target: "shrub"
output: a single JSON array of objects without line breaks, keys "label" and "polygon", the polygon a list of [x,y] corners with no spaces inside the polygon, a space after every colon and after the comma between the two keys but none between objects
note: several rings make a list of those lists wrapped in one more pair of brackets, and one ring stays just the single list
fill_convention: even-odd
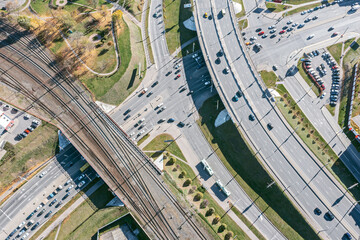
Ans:
[{"label": "shrub", "polygon": [[186,171],[182,171],[179,176],[179,178],[184,178],[186,174]]},{"label": "shrub", "polygon": [[210,216],[215,212],[214,208],[210,208],[206,211],[205,215],[206,217]]},{"label": "shrub", "polygon": [[194,201],[198,201],[201,200],[202,196],[203,198],[203,194],[199,192],[200,193],[197,193],[194,197]]},{"label": "shrub", "polygon": [[183,184],[184,188],[185,187],[189,186],[192,182],[192,181],[189,177],[188,180],[187,178]]},{"label": "shrub", "polygon": [[172,165],[177,161],[172,157],[171,157],[168,162],[168,165]]},{"label": "shrub", "polygon": [[206,189],[202,186],[200,186],[196,189],[200,192],[203,193],[205,193]]},{"label": "shrub", "polygon": [[207,207],[209,203],[207,199],[206,199],[202,201],[200,205],[200,208],[203,209]]},{"label": "shrub", "polygon": [[188,193],[191,194],[195,193],[193,192],[195,191],[191,188],[192,189],[189,189]]},{"label": "shrub", "polygon": [[212,223],[213,224],[215,225],[216,224],[220,221],[220,216],[216,215],[213,220]]},{"label": "shrub", "polygon": [[227,225],[223,223],[223,224],[220,225],[218,229],[218,233],[220,233],[226,230],[227,226]]},{"label": "shrub", "polygon": [[224,238],[224,240],[230,240],[233,235],[233,232],[229,231],[230,232],[227,232]]}]

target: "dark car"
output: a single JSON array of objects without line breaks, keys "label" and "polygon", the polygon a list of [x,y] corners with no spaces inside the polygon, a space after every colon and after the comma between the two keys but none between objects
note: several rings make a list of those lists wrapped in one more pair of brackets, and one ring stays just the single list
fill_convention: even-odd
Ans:
[{"label": "dark car", "polygon": [[59,201],[55,207],[56,208],[58,208],[62,203],[62,201]]},{"label": "dark car", "polygon": [[327,30],[330,31],[334,30],[334,27],[331,27]]},{"label": "dark car", "polygon": [[45,212],[45,209],[42,209],[38,214],[37,216],[39,217],[40,216]]},{"label": "dark car", "polygon": [[231,99],[235,102],[237,102],[239,99],[237,95],[236,95]]},{"label": "dark car", "polygon": [[259,28],[255,30],[257,31],[255,32],[259,32],[263,29]]},{"label": "dark car", "polygon": [[39,225],[39,222],[37,222],[31,229],[32,231],[36,229]]},{"label": "dark car", "polygon": [[271,39],[276,37],[276,34],[272,34],[270,37]]},{"label": "dark car", "polygon": [[181,69],[179,69],[175,71],[175,74],[177,74],[181,72]]},{"label": "dark car", "polygon": [[180,122],[176,125],[179,127],[181,127],[181,128],[185,126],[186,125],[182,122]]},{"label": "dark car", "polygon": [[315,214],[317,215],[321,215],[322,213],[322,212],[319,208],[315,208],[314,211]]},{"label": "dark car", "polygon": [[187,93],[188,96],[192,94],[194,92],[192,90]]},{"label": "dark car", "polygon": [[253,121],[255,120],[255,118],[253,114],[250,114],[249,117],[250,120]]},{"label": "dark car", "polygon": [[328,221],[332,221],[334,218],[334,216],[331,211],[329,211],[325,213],[324,218]]},{"label": "dark car", "polygon": [[167,121],[170,123],[174,122],[176,120],[173,118],[171,118]]},{"label": "dark car", "polygon": [[289,27],[287,26],[285,26],[281,29],[285,30]]},{"label": "dark car", "polygon": [[346,239],[351,240],[352,239],[352,235],[351,237],[350,233],[345,233],[343,237],[343,239]]},{"label": "dark car", "polygon": [[32,212],[26,219],[27,220],[29,220],[35,213],[36,212]]},{"label": "dark car", "polygon": [[68,192],[66,195],[64,195],[63,199],[62,197],[63,200],[67,198],[70,194]]},{"label": "dark car", "polygon": [[239,90],[236,94],[237,97],[242,97],[242,94]]},{"label": "dark car", "polygon": [[52,211],[49,211],[44,217],[46,218],[50,216],[52,213]]},{"label": "dark car", "polygon": [[168,76],[173,72],[171,71],[170,71],[166,73],[166,76]]},{"label": "dark car", "polygon": [[180,93],[185,91],[186,89],[187,91],[187,87],[184,87],[179,91]]},{"label": "dark car", "polygon": [[126,115],[131,112],[131,109],[127,109],[124,113],[123,115],[125,116]]},{"label": "dark car", "polygon": [[156,86],[158,83],[158,81],[155,81],[151,86],[152,88]]},{"label": "dark car", "polygon": [[57,202],[57,199],[55,199],[49,204],[49,208],[50,207]]},{"label": "dark car", "polygon": [[273,125],[270,123],[268,123],[267,126],[269,130],[272,130],[273,129]]},{"label": "dark car", "polygon": [[124,122],[125,121],[131,117],[130,113],[129,115],[128,115],[124,118]]},{"label": "dark car", "polygon": [[146,97],[150,97],[153,93],[154,92],[149,92],[146,96]]}]

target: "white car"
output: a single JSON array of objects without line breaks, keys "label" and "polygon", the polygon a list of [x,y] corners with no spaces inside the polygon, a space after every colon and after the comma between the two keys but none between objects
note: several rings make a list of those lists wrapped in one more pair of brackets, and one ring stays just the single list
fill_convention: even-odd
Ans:
[{"label": "white car", "polygon": [[293,21],[294,20],[289,20],[287,23],[288,25],[292,23]]},{"label": "white car", "polygon": [[305,15],[306,13],[306,11],[304,11],[300,13],[302,14],[300,15]]},{"label": "white car", "polygon": [[211,84],[210,81],[208,81],[204,83],[206,85],[204,86],[209,86]]},{"label": "white car", "polygon": [[275,27],[275,25],[272,25],[267,28],[269,29],[274,29]]},{"label": "white car", "polygon": [[320,99],[323,99],[325,97],[326,93],[323,93],[320,97]]},{"label": "white car", "polygon": [[69,192],[74,186],[75,185],[71,185],[71,187],[70,185],[66,191],[67,192]]},{"label": "white car", "polygon": [[47,173],[47,171],[43,171],[39,176],[40,178],[44,177]]},{"label": "white car", "polygon": [[17,228],[17,229],[21,229],[21,226],[22,228],[25,224],[25,221],[23,221]]},{"label": "white car", "polygon": [[309,35],[307,39],[309,40],[313,38],[314,36],[314,34],[310,34],[312,35]]},{"label": "white car", "polygon": [[85,184],[85,181],[81,181],[78,185],[79,189],[80,188]]}]

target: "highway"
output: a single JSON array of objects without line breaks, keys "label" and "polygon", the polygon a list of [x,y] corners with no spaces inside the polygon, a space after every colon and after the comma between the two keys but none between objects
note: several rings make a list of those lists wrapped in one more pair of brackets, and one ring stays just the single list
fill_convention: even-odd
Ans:
[{"label": "highway", "polygon": [[[14,29],[1,22],[0,48],[0,63],[1,81],[11,87],[16,89],[39,106],[52,117],[64,134],[113,191],[138,218],[144,229],[152,238],[163,239],[191,238],[202,239],[208,239],[207,234],[176,199],[163,183],[156,168],[128,137],[92,100],[89,95],[78,82],[71,78],[66,72],[59,69],[40,44],[29,35],[21,35]],[[168,216],[174,216],[171,220]]]},{"label": "highway", "polygon": [[[359,211],[358,206],[354,207],[353,199],[349,198],[345,191],[332,181],[328,174],[317,162],[309,151],[293,133],[268,98],[264,97],[265,88],[249,59],[244,54],[244,46],[240,45],[236,22],[233,15],[229,11],[233,7],[226,1],[212,1],[197,1],[196,7],[196,14],[198,34],[201,44],[202,50],[207,57],[206,61],[210,72],[215,76],[214,82],[234,122],[240,125],[240,129],[250,140],[255,152],[258,152],[266,166],[278,180],[295,204],[299,206],[303,213],[320,235],[326,238],[341,239],[345,232],[350,232],[353,236],[358,237],[359,233],[358,223],[359,219]],[[316,216],[313,212],[316,207],[320,208],[324,214],[330,209],[336,217],[333,221],[328,221],[323,216]],[[231,101],[237,90],[241,90],[245,95],[237,102]],[[222,49],[225,56],[220,58],[221,62],[213,64],[218,57],[217,53]],[[256,121],[251,122],[248,117],[252,112],[256,117]],[[209,19],[202,16],[206,11],[213,17]],[[226,9],[225,17],[220,14],[220,9]],[[275,127],[270,131],[267,126],[269,122]],[[230,73],[226,75],[224,69],[230,67]]]},{"label": "highway", "polygon": [[[125,100],[115,112],[111,114],[111,118],[117,123],[136,141],[148,132],[157,130],[160,126],[165,126],[169,133],[179,132],[181,134],[172,137],[184,137],[189,143],[198,157],[198,164],[194,171],[200,173],[202,178],[214,182],[218,179],[227,184],[227,188],[232,192],[233,203],[241,209],[248,209],[243,214],[247,217],[252,224],[267,238],[284,239],[281,233],[270,222],[256,206],[236,181],[232,181],[233,178],[221,161],[213,151],[197,125],[196,121],[198,117],[197,111],[201,106],[204,100],[215,94],[214,86],[205,86],[205,82],[210,81],[210,77],[202,58],[197,63],[190,54],[182,59],[174,59],[170,60],[169,56],[163,53],[168,52],[167,48],[166,41],[161,41],[162,37],[162,31],[165,27],[162,21],[162,16],[156,7],[163,1],[151,1],[150,10],[150,16],[149,33],[150,39],[153,44],[152,48],[155,59],[159,66],[156,76],[152,76],[153,81],[143,87],[148,88],[148,93],[141,95],[137,94]],[[200,162],[202,159],[206,159],[215,171],[214,175],[211,180],[206,173],[202,170]],[[221,192],[220,193],[215,185],[208,191],[214,191],[216,197],[222,201],[227,200]],[[145,122],[139,125],[147,124],[140,130],[134,126],[138,120],[144,118]],[[181,66],[179,74],[182,76],[178,79],[175,79],[177,69],[173,67],[179,64]],[[158,114],[158,109],[154,110],[161,103],[167,108]],[[129,119],[124,120],[125,116],[124,113],[129,109],[131,110]],[[186,125],[182,128],[175,126],[181,121]],[[169,118],[174,118],[176,122],[172,123],[167,122]],[[138,135],[141,130],[146,130],[142,135]],[[159,83],[153,87],[152,86],[155,80]],[[156,11],[158,18],[152,18]],[[159,123],[159,119],[165,119],[165,122]],[[149,92],[152,92],[152,96],[146,97]],[[188,88],[184,91],[180,90],[185,87]],[[188,94],[190,90],[194,93]],[[175,131],[171,128],[177,128]],[[166,74],[171,71],[169,75]]]},{"label": "highway", "polygon": [[[66,188],[62,191],[65,195],[65,189],[69,186],[65,187],[64,184],[69,179],[76,179],[81,173],[79,169],[86,162],[80,161],[81,155],[70,144],[66,149],[54,157],[48,165],[44,168],[35,176],[28,181],[5,202],[0,209],[0,225],[1,227],[0,238],[5,239],[21,222],[26,221],[25,218],[38,207],[40,203],[45,201],[48,195],[54,191],[59,185],[62,185]],[[79,190],[70,191],[70,195],[67,199],[63,201],[64,203],[72,198]],[[48,172],[44,176],[40,178],[39,175],[44,172]],[[42,224],[46,219],[41,219],[45,216],[42,216],[39,220]],[[35,215],[32,220],[37,219]],[[56,209],[52,211],[55,212]]]}]

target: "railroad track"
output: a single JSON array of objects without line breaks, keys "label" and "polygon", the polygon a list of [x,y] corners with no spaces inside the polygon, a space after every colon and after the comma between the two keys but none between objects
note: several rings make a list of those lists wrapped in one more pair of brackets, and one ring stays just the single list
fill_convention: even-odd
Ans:
[{"label": "railroad track", "polygon": [[[24,59],[50,78],[55,84],[53,88],[50,88],[18,63],[1,53],[0,57],[15,66],[43,88],[46,91],[44,96],[37,97],[20,82],[14,78],[3,69],[0,69],[0,72],[9,80],[3,79],[5,83],[18,90],[27,97],[37,104],[47,112],[63,126],[65,134],[72,140],[88,151],[90,155],[116,186],[115,193],[118,188],[146,224],[159,239],[179,238],[173,226],[170,226],[157,202],[154,198],[139,171],[144,170],[154,180],[156,184],[180,213],[191,227],[200,239],[207,239],[201,230],[180,204],[176,200],[170,191],[163,185],[159,176],[154,170],[155,168],[148,158],[108,116],[83,94],[84,92],[73,84],[73,80],[65,73],[58,68],[43,50],[36,51],[28,46],[37,42],[23,35],[22,38],[14,39],[25,47],[37,59],[48,66],[55,74],[55,78],[41,66],[33,61],[30,57],[9,45],[4,46],[8,49],[15,52]],[[79,135],[84,129],[90,136],[116,169],[117,173],[121,176],[124,182],[120,183],[107,168],[105,165]],[[78,131],[74,131],[74,126],[70,126],[55,112],[42,102],[41,98],[49,93],[66,111],[81,126]],[[71,101],[75,103],[85,116],[89,122],[83,122],[84,118],[80,118],[76,112],[71,109],[65,101],[55,94],[54,90],[58,88],[61,89]],[[116,157],[112,156],[102,144],[101,140],[105,140],[108,145],[112,150]],[[101,137],[95,135],[88,125],[94,126]],[[62,85],[66,83],[69,88],[77,94],[75,96]],[[12,26],[6,25],[7,30],[14,32]],[[86,107],[91,110],[90,114],[80,101],[84,102]],[[136,187],[129,182],[130,178],[136,183]],[[121,162],[122,168],[118,165],[117,159]],[[158,217],[158,221],[154,221],[154,215]],[[132,160],[136,159],[136,165]],[[132,199],[135,195],[136,200]],[[37,48],[41,47],[40,43]],[[100,121],[101,125],[97,122]]]}]

